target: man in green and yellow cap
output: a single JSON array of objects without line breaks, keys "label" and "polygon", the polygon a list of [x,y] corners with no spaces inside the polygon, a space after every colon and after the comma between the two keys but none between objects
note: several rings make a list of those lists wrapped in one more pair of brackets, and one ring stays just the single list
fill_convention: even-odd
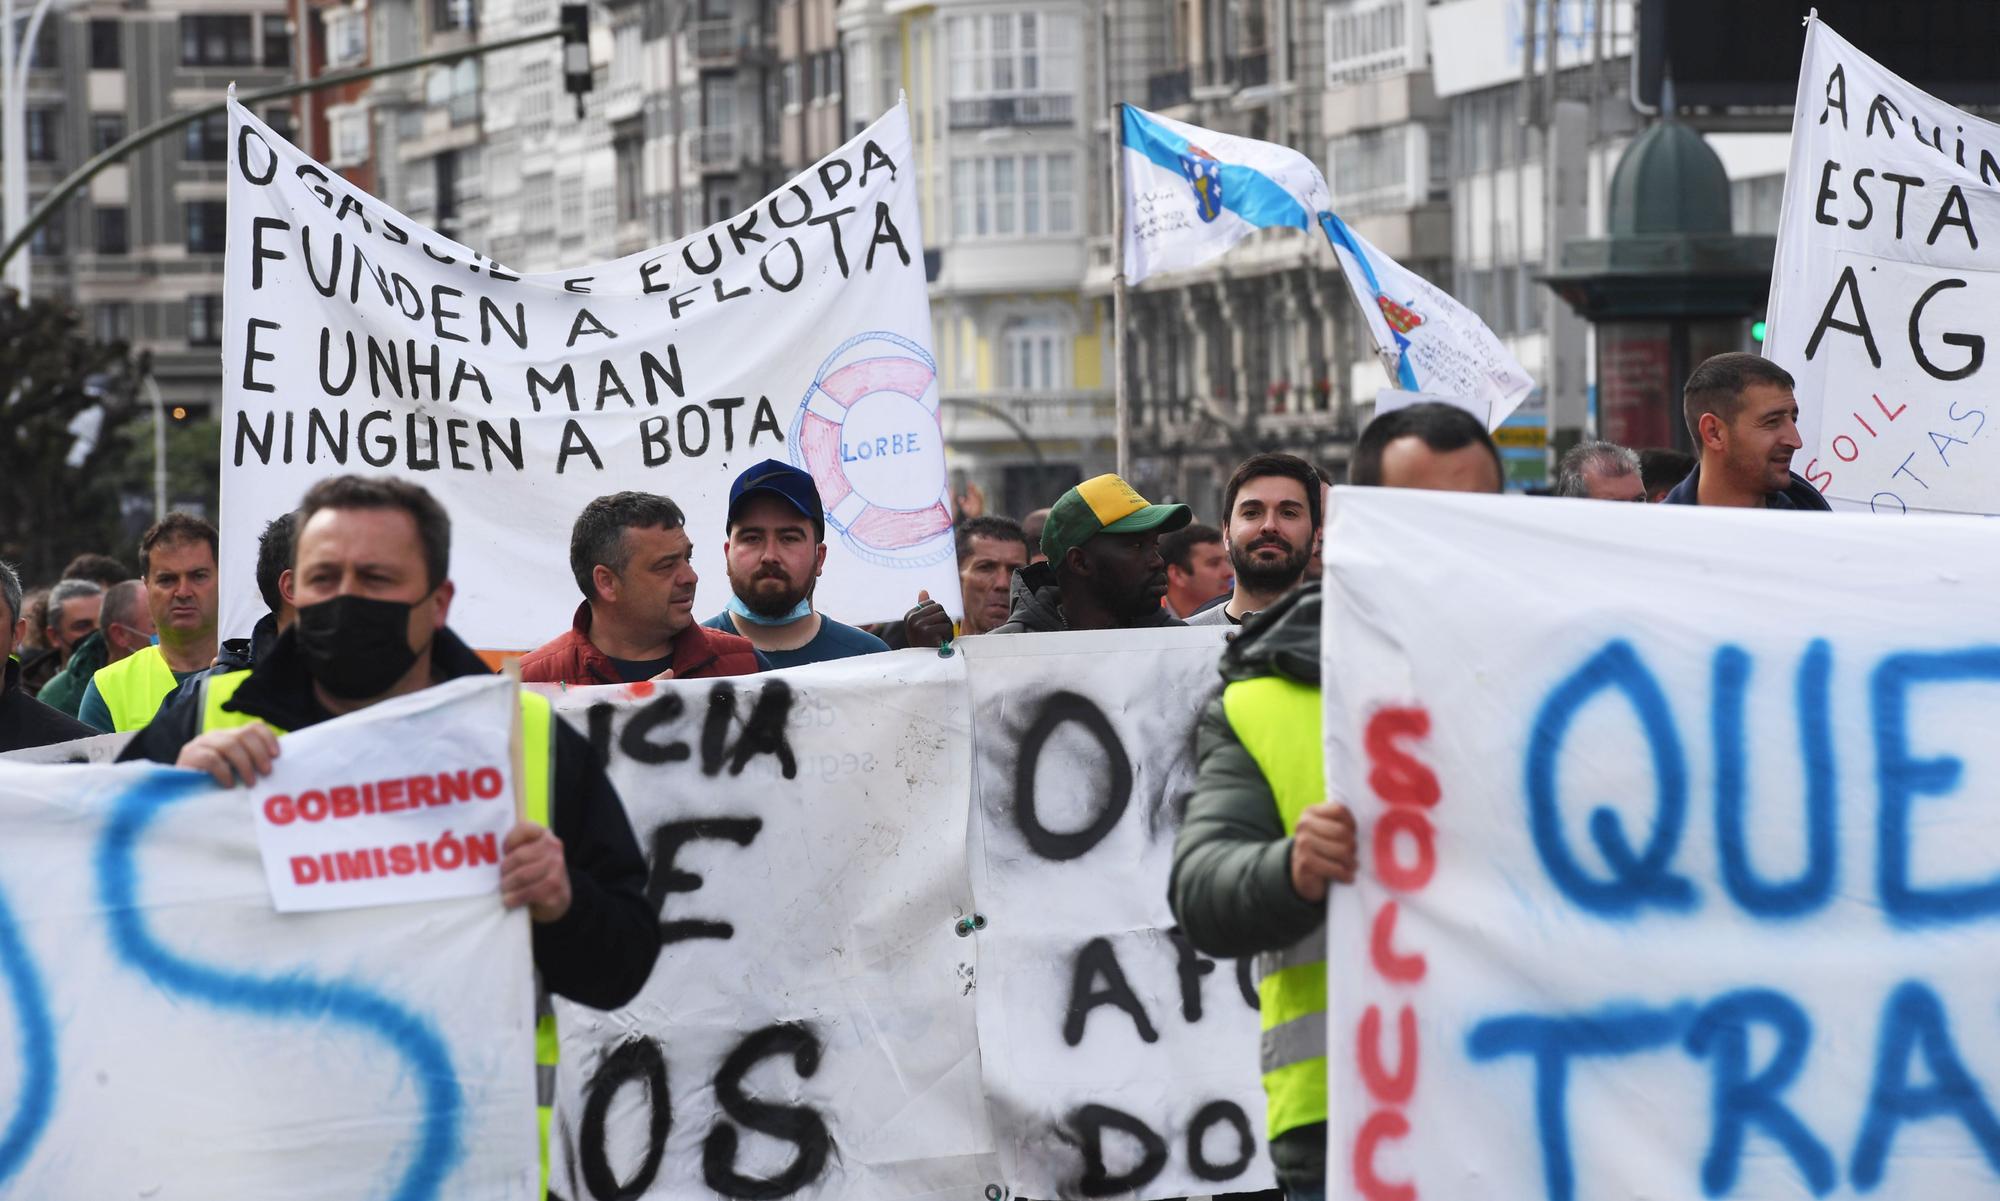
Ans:
[{"label": "man in green and yellow cap", "polygon": [[990,632],[994,634],[1182,625],[1160,605],[1167,589],[1166,564],[1158,549],[1159,535],[1188,526],[1193,516],[1186,505],[1152,505],[1115,474],[1103,474],[1066,491],[1049,512],[1039,543],[1047,561],[1022,568],[1013,579],[1010,620]]}]

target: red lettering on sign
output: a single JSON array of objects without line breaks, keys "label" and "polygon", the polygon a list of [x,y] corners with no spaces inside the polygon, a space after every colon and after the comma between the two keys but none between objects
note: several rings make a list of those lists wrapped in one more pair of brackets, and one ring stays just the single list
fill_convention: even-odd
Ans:
[{"label": "red lettering on sign", "polygon": [[[1414,892],[1422,889],[1431,879],[1437,865],[1432,826],[1422,810],[1394,807],[1384,812],[1377,820],[1374,832],[1374,850],[1376,873],[1386,887],[1403,892]],[[1415,847],[1415,860],[1407,865],[1397,858],[1398,834],[1406,835]]]},{"label": "red lettering on sign", "polygon": [[1382,1179],[1375,1168],[1375,1159],[1380,1143],[1386,1140],[1399,1140],[1407,1136],[1411,1129],[1408,1121],[1400,1111],[1384,1108],[1373,1113],[1362,1126],[1356,1138],[1353,1155],[1353,1170],[1356,1187],[1370,1201],[1416,1201],[1418,1193],[1413,1183],[1407,1182],[1390,1182]]},{"label": "red lettering on sign", "polygon": [[1373,967],[1383,978],[1396,983],[1416,983],[1424,977],[1427,964],[1421,953],[1401,954],[1394,949],[1394,933],[1399,909],[1397,901],[1389,900],[1378,910],[1372,926],[1370,956]]},{"label": "red lettering on sign", "polygon": [[1381,1051],[1382,1026],[1380,1008],[1371,1005],[1363,1015],[1358,1032],[1357,1054],[1362,1078],[1370,1094],[1380,1101],[1390,1104],[1404,1104],[1410,1100],[1415,1089],[1419,1051],[1418,1032],[1414,1010],[1408,1004],[1401,1008],[1398,1021],[1399,1052],[1395,1071],[1391,1073],[1384,1067]]}]

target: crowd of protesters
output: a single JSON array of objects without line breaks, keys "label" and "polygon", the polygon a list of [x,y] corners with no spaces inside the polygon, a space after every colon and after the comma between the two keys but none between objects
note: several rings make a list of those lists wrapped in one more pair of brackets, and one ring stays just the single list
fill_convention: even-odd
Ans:
[{"label": "crowd of protesters", "polygon": [[[815,585],[827,566],[827,516],[812,476],[779,460],[753,464],[733,481],[723,530],[692,530],[671,498],[632,490],[596,498],[574,520],[568,563],[581,597],[569,627],[519,660],[523,680],[579,686],[738,675],[981,636],[1186,625],[1239,626],[1221,657],[1225,693],[1207,711],[1196,741],[1197,781],[1177,843],[1169,900],[1190,943],[1208,955],[1261,958],[1264,1010],[1296,1015],[1263,1039],[1273,1161],[1290,1197],[1314,1198],[1324,1175],[1324,1055],[1324,898],[1357,871],[1354,822],[1317,776],[1318,718],[1319,568],[1328,475],[1297,455],[1265,452],[1246,459],[1230,477],[1214,525],[1197,522],[1189,505],[1151,503],[1115,474],[1086,480],[1020,520],[980,513],[956,524],[959,603],[921,593],[901,620],[869,630],[818,610]],[[0,752],[130,731],[120,755],[206,771],[222,784],[249,783],[271,772],[280,734],[491,667],[451,632],[450,517],[423,487],[395,479],[340,475],[312,486],[296,513],[276,515],[260,535],[254,574],[268,612],[246,640],[218,641],[218,532],[205,519],[174,512],[147,529],[136,547],[138,572],[103,554],[79,555],[50,587],[25,594],[15,571],[0,563]],[[521,823],[503,844],[502,900],[531,911],[535,962],[546,988],[598,1009],[624,1005],[645,981],[656,954],[644,861],[601,763],[565,723],[541,721],[550,732],[541,820]],[[1585,442],[1561,456],[1552,494],[1605,501],[1824,510],[1827,503],[1789,465],[1800,444],[1791,376],[1758,355],[1731,353],[1705,361],[1687,380],[1683,409],[1696,454]],[[1505,463],[1482,422],[1448,403],[1423,403],[1379,415],[1359,436],[1345,475],[1350,485],[1501,493]],[[695,538],[720,536],[727,581],[719,612],[693,566]]]}]

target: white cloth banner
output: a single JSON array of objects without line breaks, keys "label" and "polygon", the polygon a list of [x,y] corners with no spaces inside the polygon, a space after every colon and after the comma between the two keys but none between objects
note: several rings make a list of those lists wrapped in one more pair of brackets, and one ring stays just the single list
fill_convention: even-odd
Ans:
[{"label": "white cloth banner", "polygon": [[[385,1198],[531,1201],[536,1195],[532,978],[527,919],[492,896],[310,914],[274,913],[252,829],[253,792],[216,789],[206,776],[145,765],[40,766],[0,761],[0,1128],[0,1194],[25,1198]],[[411,723],[479,724],[513,693],[502,681],[442,687],[284,737],[287,770],[332,778],[401,762]]]},{"label": "white cloth banner", "polygon": [[980,917],[979,1038],[1005,1179],[1017,1195],[1038,1198],[1113,1196],[1159,1197],[1260,1190],[1274,1184],[1264,1133],[1255,994],[1246,963],[1215,962],[1197,953],[1175,929],[1166,894],[1175,831],[1194,782],[1193,733],[1201,711],[1219,692],[1220,631],[1173,629],[970,639],[963,643],[978,715],[973,893]]},{"label": "white cloth banner", "polygon": [[1893,514],[1922,511],[2000,514],[2000,467],[1983,432],[1993,406],[1984,367],[1988,316],[2000,300],[2000,126],[1949,106],[1900,79],[1815,19],[1807,32],[1769,301],[1766,354],[1796,377],[1803,450],[1795,467],[1836,505]]},{"label": "white cloth banner", "polygon": [[562,1040],[555,1182],[570,1201],[727,1195],[814,1198],[1177,1196],[1268,1187],[1255,1016],[1235,963],[1213,964],[1174,937],[1164,895],[1173,833],[1191,774],[1193,716],[1217,684],[1212,630],[968,638],[950,658],[912,650],[751,677],[552,691],[561,712],[601,748],[651,864],[650,898],[661,907],[662,956],[635,1003],[609,1016],[557,1003]]},{"label": "white cloth banner", "polygon": [[574,518],[591,498],[628,488],[667,494],[684,509],[713,612],[727,594],[722,555],[728,486],[743,468],[772,457],[811,471],[827,511],[829,555],[815,601],[824,612],[858,623],[902,613],[919,591],[958,598],[916,191],[917,167],[902,106],[753,208],[675,244],[602,265],[525,278],[404,218],[305,156],[232,103],[225,303],[221,523],[224,634],[244,635],[263,610],[252,576],[258,533],[318,479],[343,472],[390,473],[430,487],[454,518],[455,582],[471,595],[514,598],[468,612],[459,633],[483,649],[530,649],[568,629],[579,595],[563,564]]},{"label": "white cloth banner", "polygon": [[[1380,489],[1337,489],[1329,528],[1323,665],[1329,791],[1356,810],[1364,875],[1331,899],[1329,1197],[1487,1201],[1491,1198],[1972,1198],[2000,1193],[2000,1023],[1989,966],[2000,946],[2000,746],[1990,733],[2000,714],[2000,529],[1936,516],[1890,525],[1855,515],[1779,520],[1761,512],[1504,500]],[[1462,600],[1466,579],[1482,581],[1477,604]]]}]

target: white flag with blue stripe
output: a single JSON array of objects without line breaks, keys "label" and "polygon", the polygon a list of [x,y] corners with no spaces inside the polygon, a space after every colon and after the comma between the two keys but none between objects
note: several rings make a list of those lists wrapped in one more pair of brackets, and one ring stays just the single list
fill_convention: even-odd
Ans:
[{"label": "white flag with blue stripe", "polygon": [[1123,108],[1125,191],[1125,277],[1135,284],[1156,273],[1197,267],[1220,255],[1257,228],[1287,227],[1310,230],[1330,200],[1324,175],[1307,157],[1287,147],[1207,130],[1127,106]]},{"label": "white flag with blue stripe", "polygon": [[1503,421],[1534,387],[1532,379],[1474,312],[1378,250],[1331,213],[1329,189],[1319,168],[1304,155],[1288,147],[1203,129],[1125,105],[1122,110],[1123,168],[1125,172],[1124,261],[1126,283],[1137,283],[1158,272],[1196,268],[1219,256],[1257,228],[1322,228],[1335,250],[1391,379],[1403,390],[1456,396],[1485,406],[1492,427]]},{"label": "white flag with blue stripe", "polygon": [[1387,369],[1402,390],[1461,398],[1485,409],[1489,429],[1497,428],[1531,392],[1535,381],[1477,315],[1443,290],[1405,268],[1356,233],[1331,212],[1321,212],[1318,220],[1334,249]]}]

